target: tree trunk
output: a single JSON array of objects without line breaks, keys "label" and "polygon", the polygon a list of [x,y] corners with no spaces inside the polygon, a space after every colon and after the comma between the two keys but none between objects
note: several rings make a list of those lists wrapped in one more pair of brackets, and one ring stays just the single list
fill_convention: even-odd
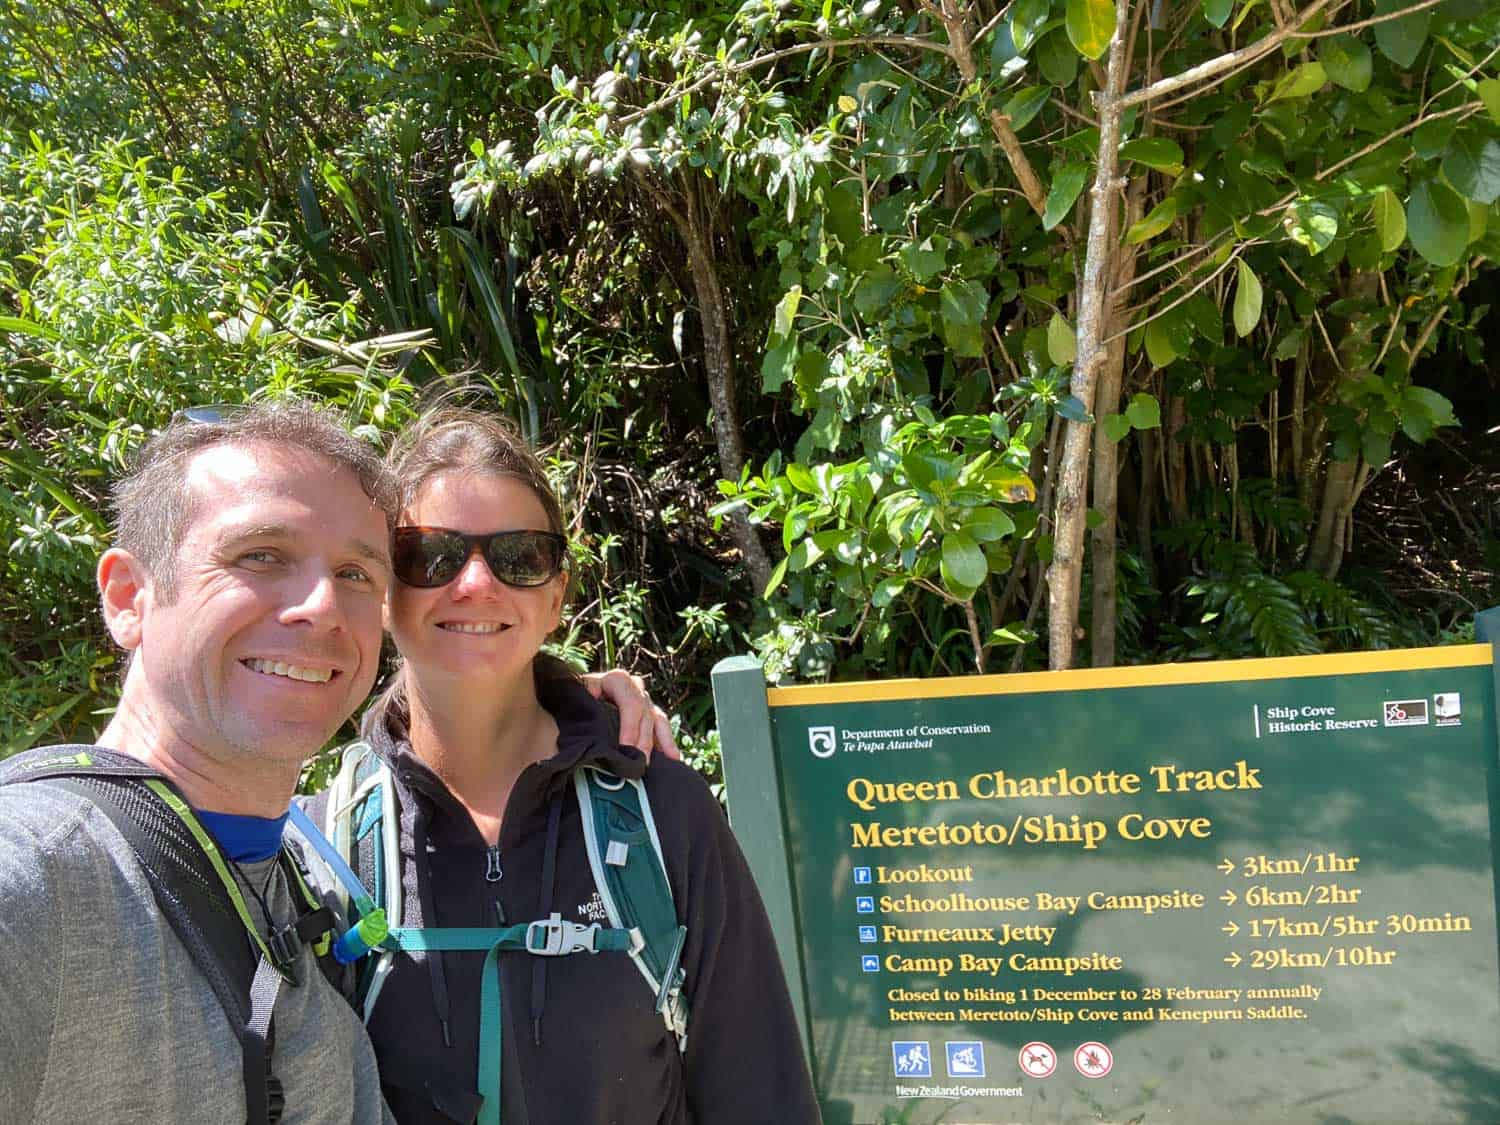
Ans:
[{"label": "tree trunk", "polygon": [[[703,340],[703,358],[713,416],[713,424],[722,478],[738,482],[746,462],[735,392],[733,358],[726,301],[715,265],[710,233],[695,186],[688,183],[682,194],[683,206],[678,207],[663,185],[646,179],[647,189],[677,227],[686,249],[693,288],[699,311]],[[766,590],[772,569],[768,556],[755,528],[742,510],[729,515],[730,532],[752,578],[757,596]]]},{"label": "tree trunk", "polygon": [[[1092,537],[1093,560],[1091,614],[1091,667],[1109,667],[1115,663],[1117,612],[1117,546],[1119,531],[1118,483],[1120,443],[1101,439],[1094,441],[1093,468],[1094,509],[1103,517]],[[1095,400],[1095,413],[1100,416],[1119,412],[1126,359],[1126,315],[1124,291],[1134,279],[1139,252],[1133,247],[1115,249],[1119,261],[1110,283],[1114,296],[1109,302],[1108,335],[1112,337],[1106,348],[1106,358],[1100,373]],[[1126,226],[1140,219],[1147,181],[1142,175],[1128,188],[1124,222]],[[1117,231],[1112,228],[1109,235],[1111,245],[1118,243]]]},{"label": "tree trunk", "polygon": [[1340,568],[1345,542],[1346,524],[1352,511],[1358,465],[1358,457],[1345,461],[1331,461],[1327,466],[1318,521],[1305,566],[1331,580]]},{"label": "tree trunk", "polygon": [[[1116,26],[1109,53],[1104,91],[1096,97],[1100,134],[1097,174],[1090,193],[1091,207],[1083,275],[1079,284],[1077,352],[1070,390],[1090,412],[1093,408],[1095,378],[1108,359],[1104,336],[1110,320],[1107,291],[1117,272],[1113,265],[1118,247],[1112,236],[1115,198],[1124,184],[1118,177],[1118,150],[1122,112],[1119,102],[1127,77],[1125,33],[1131,4],[1122,2],[1117,5]],[[1063,453],[1057,477],[1053,559],[1048,574],[1049,668],[1065,669],[1073,666],[1079,608],[1092,423],[1067,423]]]}]

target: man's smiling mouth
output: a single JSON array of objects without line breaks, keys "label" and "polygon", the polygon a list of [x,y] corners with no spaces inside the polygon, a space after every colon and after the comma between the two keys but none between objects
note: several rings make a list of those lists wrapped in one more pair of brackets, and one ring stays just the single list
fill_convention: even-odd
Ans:
[{"label": "man's smiling mouth", "polygon": [[438,627],[444,630],[468,634],[484,635],[497,633],[509,627],[498,623],[456,622],[442,622]]},{"label": "man's smiling mouth", "polygon": [[304,682],[317,683],[326,683],[340,673],[335,670],[310,668],[284,662],[261,659],[247,659],[240,662],[254,672],[282,677]]}]

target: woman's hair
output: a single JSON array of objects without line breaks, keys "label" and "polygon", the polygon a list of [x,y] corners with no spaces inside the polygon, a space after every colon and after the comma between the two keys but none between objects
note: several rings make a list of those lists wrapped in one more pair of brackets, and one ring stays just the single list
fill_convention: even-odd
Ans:
[{"label": "woman's hair", "polygon": [[[566,534],[561,505],[540,458],[505,417],[463,407],[441,406],[428,410],[399,433],[385,460],[396,485],[398,521],[415,503],[423,488],[437,477],[453,474],[514,479],[525,485],[542,505],[550,531]],[[364,735],[394,719],[403,728],[410,713],[405,664],[399,664],[390,683],[374,698],[360,722]],[[539,653],[535,665],[537,677],[550,679],[574,674],[561,660]]]},{"label": "woman's hair", "polygon": [[427,411],[398,434],[387,456],[387,465],[396,481],[398,514],[410,510],[421,490],[436,476],[452,474],[487,475],[518,480],[531,490],[546,512],[550,530],[563,535],[564,523],[561,507],[542,461],[506,418],[467,408],[445,406]]}]

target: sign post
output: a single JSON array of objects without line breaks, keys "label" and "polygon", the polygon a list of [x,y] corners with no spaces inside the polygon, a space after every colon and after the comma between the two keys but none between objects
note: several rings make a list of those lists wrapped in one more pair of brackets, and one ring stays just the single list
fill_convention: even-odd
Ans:
[{"label": "sign post", "polygon": [[[1496,725],[1497,668],[1490,643],[1436,649],[1090,671],[770,689],[746,657],[721,663],[714,676],[732,819],[772,911],[828,1124],[1172,1121],[1375,1125],[1500,1122],[1500,959],[1496,921],[1500,738]],[[1500,612],[1480,615],[1479,636],[1500,640]]]}]

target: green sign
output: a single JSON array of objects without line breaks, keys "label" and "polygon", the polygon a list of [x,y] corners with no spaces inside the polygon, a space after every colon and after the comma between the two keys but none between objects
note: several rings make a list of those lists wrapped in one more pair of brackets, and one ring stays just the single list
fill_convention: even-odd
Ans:
[{"label": "green sign", "polygon": [[749,661],[725,662],[715,675],[732,818],[778,926],[827,1123],[1290,1123],[1354,1125],[1500,1122],[1500,964],[1496,930],[1497,681],[1490,644],[1358,655],[769,690]]}]

